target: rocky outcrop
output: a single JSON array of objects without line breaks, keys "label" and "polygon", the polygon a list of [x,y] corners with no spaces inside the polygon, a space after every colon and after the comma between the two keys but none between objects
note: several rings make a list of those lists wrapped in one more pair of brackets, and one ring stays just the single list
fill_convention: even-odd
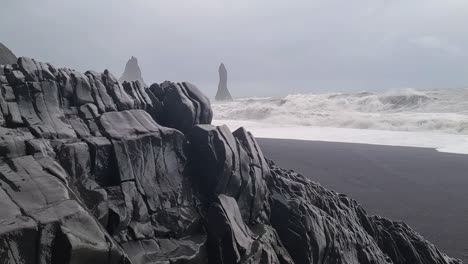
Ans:
[{"label": "rocky outcrop", "polygon": [[289,254],[280,241],[274,229],[267,225],[263,224],[259,224],[249,227],[243,220],[239,209],[238,204],[234,198],[221,194],[212,202],[207,214],[207,228],[209,236],[210,245],[209,252],[209,263],[279,263],[294,263]]},{"label": "rocky outcrop", "polygon": [[365,210],[354,200],[328,190],[298,174],[279,168],[265,158],[254,137],[242,127],[231,133],[227,127],[211,126],[212,112],[209,100],[192,84],[167,82],[146,87],[137,82],[119,83],[108,71],[80,73],[70,69],[58,69],[49,64],[21,57],[15,65],[0,66],[0,263],[129,263],[138,264],[161,263],[298,263],[347,263],[444,264],[462,263],[445,255],[405,224],[366,214]]},{"label": "rocky outcrop", "polygon": [[218,70],[219,74],[219,81],[217,93],[215,97],[215,100],[220,101],[229,101],[233,100],[233,99],[227,87],[227,80],[228,74],[226,69],[223,63],[221,63]]},{"label": "rocky outcrop", "polygon": [[0,65],[12,64],[16,63],[17,59],[17,58],[13,52],[4,45],[5,44],[0,43]]},{"label": "rocky outcrop", "polygon": [[376,216],[369,216],[358,203],[342,194],[338,194],[328,190],[299,174],[279,168],[270,160],[271,176],[268,180],[268,185],[271,192],[270,200],[271,212],[270,221],[296,263],[419,263],[461,263],[460,260],[451,259],[402,222],[395,222]]},{"label": "rocky outcrop", "polygon": [[128,82],[134,82],[138,81],[140,82],[142,86],[147,87],[147,86],[143,79],[141,70],[138,64],[138,61],[136,57],[132,56],[126,64],[124,71],[122,75],[119,80],[122,83],[127,81]]},{"label": "rocky outcrop", "polygon": [[236,198],[240,208],[242,217],[247,223],[256,223],[266,219],[264,207],[264,202],[267,192],[265,180],[269,175],[269,169],[261,151],[252,135],[242,128],[239,129],[232,134],[226,126],[217,127],[210,125],[196,125],[189,136],[191,144],[192,152],[192,166],[197,173],[194,174],[195,180],[199,185],[199,190],[203,194],[210,200],[220,194],[224,194]]},{"label": "rocky outcrop", "polygon": [[210,124],[213,117],[213,113],[209,101],[206,96],[204,96],[198,88],[192,84],[186,82],[177,84],[167,81],[159,85],[155,84],[151,85],[150,89],[163,105],[162,115],[160,119],[160,123],[165,126],[177,128],[178,129],[185,133],[189,132],[195,124]]},{"label": "rocky outcrop", "polygon": [[[0,98],[1,117],[0,138],[1,159],[0,164],[0,192],[4,205],[0,206],[0,263],[151,263],[176,259],[182,262],[206,258],[206,233],[203,228],[197,195],[193,193],[187,173],[187,140],[184,134],[175,128],[186,129],[190,125],[211,123],[212,114],[208,99],[201,94],[195,86],[185,83],[157,86],[152,89],[141,86],[139,82],[129,82],[122,86],[108,71],[80,73],[69,69],[57,69],[51,65],[21,57],[16,64],[3,67]],[[167,114],[178,109],[178,114],[174,116]]]}]

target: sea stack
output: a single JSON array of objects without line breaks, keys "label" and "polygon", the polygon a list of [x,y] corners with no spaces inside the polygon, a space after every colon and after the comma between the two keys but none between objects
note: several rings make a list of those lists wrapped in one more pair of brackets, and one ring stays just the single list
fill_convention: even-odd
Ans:
[{"label": "sea stack", "polygon": [[1,42],[0,44],[0,65],[13,64],[17,62],[17,58],[13,52],[4,45]]},{"label": "sea stack", "polygon": [[140,67],[139,67],[137,58],[133,56],[132,56],[128,62],[127,63],[124,72],[120,78],[119,81],[122,83],[126,81],[128,82],[133,81],[140,81],[146,88],[147,86],[143,79]]},{"label": "sea stack", "polygon": [[225,66],[222,62],[219,67],[219,82],[218,89],[217,93],[215,97],[215,100],[220,101],[229,101],[233,100],[231,95],[227,87],[227,71]]}]

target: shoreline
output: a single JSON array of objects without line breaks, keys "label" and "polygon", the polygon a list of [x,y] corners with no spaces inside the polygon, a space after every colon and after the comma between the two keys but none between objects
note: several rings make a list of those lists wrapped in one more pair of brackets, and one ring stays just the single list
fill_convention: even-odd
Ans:
[{"label": "shoreline", "polygon": [[344,143],[365,144],[381,146],[394,146],[424,148],[434,149],[439,152],[445,153],[468,154],[468,135],[460,134],[454,134],[435,132],[394,131],[384,130],[366,129],[344,128],[326,127],[304,126],[279,125],[253,121],[227,120],[213,120],[213,125],[226,125],[233,131],[240,127],[244,127],[249,131],[257,138],[262,138],[292,140]]},{"label": "shoreline", "polygon": [[317,182],[331,190],[345,194],[359,202],[371,214],[381,215],[395,221],[404,221],[450,256],[462,259],[464,262],[468,262],[468,206],[465,201],[468,201],[468,193],[465,188],[468,184],[468,156],[463,154],[443,153],[430,148],[390,146],[363,144],[283,139],[256,138],[265,156],[273,160],[280,166],[288,169],[292,169]]}]

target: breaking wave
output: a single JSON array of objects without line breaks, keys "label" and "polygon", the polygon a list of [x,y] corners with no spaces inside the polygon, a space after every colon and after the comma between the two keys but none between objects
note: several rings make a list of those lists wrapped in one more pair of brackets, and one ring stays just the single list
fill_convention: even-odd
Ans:
[{"label": "breaking wave", "polygon": [[403,131],[434,131],[447,133],[468,134],[468,89],[445,89],[422,91],[410,89],[401,90],[382,93],[371,93],[367,92],[353,93],[311,94],[299,94],[282,97],[255,98],[239,99],[232,102],[216,102],[212,104],[216,120],[246,120],[264,122],[273,124],[286,125],[314,126]]}]

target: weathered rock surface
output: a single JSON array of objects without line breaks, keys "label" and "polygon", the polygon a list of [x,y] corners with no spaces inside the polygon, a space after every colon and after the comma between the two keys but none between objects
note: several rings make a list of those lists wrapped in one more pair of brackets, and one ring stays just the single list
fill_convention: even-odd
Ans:
[{"label": "weathered rock surface", "polygon": [[199,124],[210,124],[213,118],[213,114],[209,100],[197,87],[192,84],[186,82],[177,84],[166,81],[160,85],[154,84],[149,88],[162,104],[162,114],[159,120],[162,125],[175,128],[185,133],[189,132],[194,125]]},{"label": "weathered rock surface", "polygon": [[192,84],[167,82],[146,87],[139,82],[127,82],[122,85],[108,71],[80,73],[70,69],[58,69],[49,64],[21,57],[14,65],[0,66],[0,263],[132,263],[136,264],[165,263],[298,263],[342,263],[449,264],[461,262],[445,255],[405,224],[366,214],[365,210],[353,200],[330,191],[296,173],[279,168],[265,158],[254,137],[242,128],[232,133],[224,126],[211,126],[212,112],[209,100]]},{"label": "weathered rock surface", "polygon": [[136,57],[132,56],[126,64],[124,71],[122,75],[119,80],[122,83],[126,81],[128,82],[137,81],[141,82],[141,83],[144,87],[148,87],[147,86],[143,79],[141,70],[138,64],[138,61]]},{"label": "weathered rock surface", "polygon": [[208,210],[207,217],[207,228],[209,235],[209,263],[294,263],[286,249],[282,245],[274,229],[267,225],[263,224],[257,224],[249,227],[243,220],[236,201],[233,197],[227,196],[222,194],[217,197]]},{"label": "weathered rock surface", "polygon": [[11,50],[7,48],[4,44],[0,43],[0,65],[11,64],[15,64],[17,60],[17,58]]},{"label": "weathered rock surface", "polygon": [[195,181],[199,186],[199,190],[203,194],[210,200],[220,194],[224,194],[235,198],[240,208],[243,219],[248,223],[256,223],[266,219],[264,203],[267,193],[266,180],[270,172],[262,153],[252,135],[242,128],[240,128],[232,134],[226,126],[217,127],[210,125],[196,125],[189,136],[191,144],[193,158],[191,159],[192,165],[196,172],[194,175]]},{"label": "weathered rock surface", "polygon": [[405,224],[401,222],[393,222],[387,219],[375,216],[368,216],[363,208],[355,201],[343,195],[332,192],[296,173],[279,168],[270,161],[272,177],[268,181],[269,189],[272,193],[270,198],[271,210],[271,222],[296,263],[430,263],[461,263],[461,261],[449,258],[444,254]]},{"label": "weathered rock surface", "polygon": [[215,100],[220,101],[229,101],[233,100],[233,99],[227,87],[227,82],[228,74],[225,65],[221,63],[218,70],[219,74],[219,81],[217,93],[215,97]]}]

